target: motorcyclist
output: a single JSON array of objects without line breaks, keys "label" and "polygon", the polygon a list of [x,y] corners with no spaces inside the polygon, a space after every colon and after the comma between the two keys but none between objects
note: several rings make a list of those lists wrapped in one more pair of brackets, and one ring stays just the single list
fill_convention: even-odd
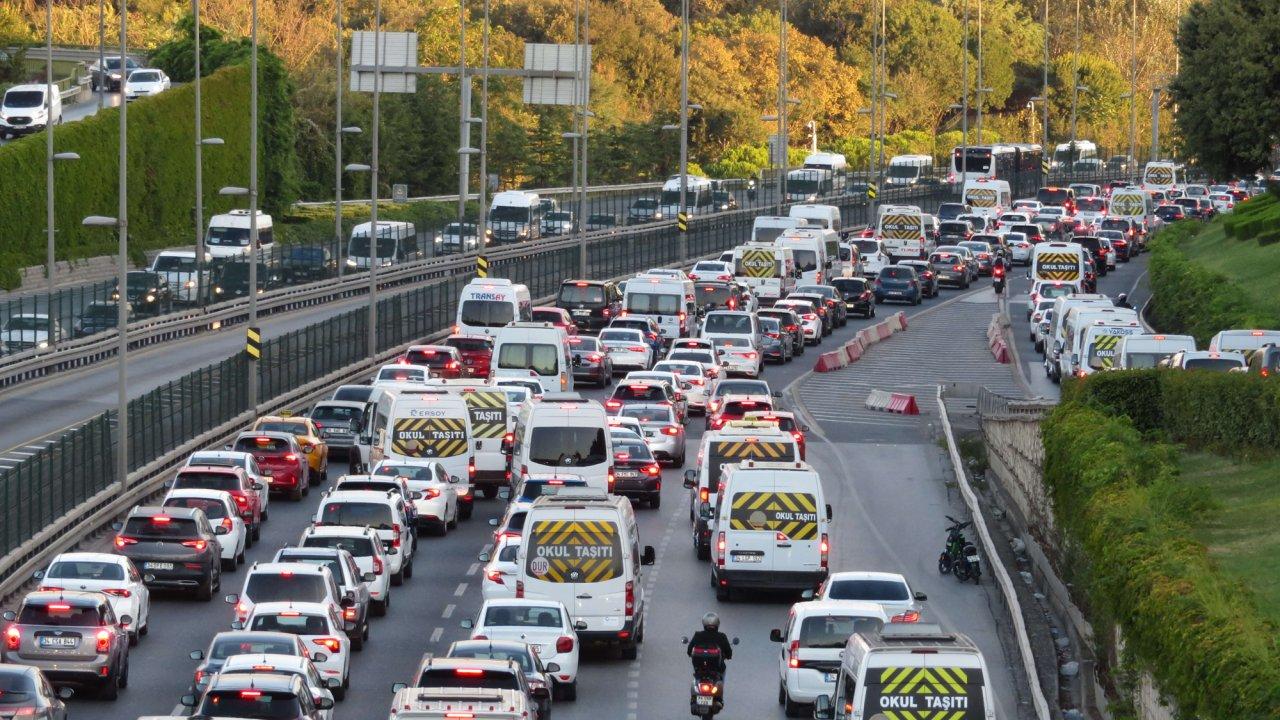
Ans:
[{"label": "motorcyclist", "polygon": [[726,662],[732,658],[732,644],[728,637],[719,630],[720,620],[717,614],[713,612],[707,612],[702,619],[703,629],[694,633],[690,639],[687,648],[687,655],[693,656],[695,649],[700,648],[715,649],[719,651],[719,672],[723,676],[727,667]]},{"label": "motorcyclist", "polygon": [[1126,293],[1120,293],[1116,298],[1114,302],[1114,307],[1122,308],[1133,309],[1133,305],[1128,300]]}]

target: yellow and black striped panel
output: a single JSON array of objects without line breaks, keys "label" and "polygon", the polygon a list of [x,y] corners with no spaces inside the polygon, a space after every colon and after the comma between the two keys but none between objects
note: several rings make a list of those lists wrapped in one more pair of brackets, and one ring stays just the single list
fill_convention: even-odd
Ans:
[{"label": "yellow and black striped panel", "polygon": [[1133,193],[1115,194],[1110,203],[1110,213],[1112,216],[1125,217],[1136,217],[1144,215],[1145,211],[1145,203],[1141,195]]},{"label": "yellow and black striped panel", "polygon": [[736,492],[731,502],[730,527],[734,530],[780,532],[794,540],[812,540],[818,537],[818,513],[813,495],[806,493],[763,491]]},{"label": "yellow and black striped panel", "polygon": [[1168,167],[1150,167],[1146,169],[1145,182],[1152,185],[1170,185],[1173,181],[1173,169]]},{"label": "yellow and black striped panel", "polygon": [[711,444],[708,467],[709,471],[709,487],[717,487],[721,477],[721,465],[737,463],[746,460],[787,462],[796,460],[795,444],[787,442],[761,441],[726,441],[715,441]]},{"label": "yellow and black striped panel", "polygon": [[470,390],[462,394],[469,411],[473,437],[478,439],[501,438],[507,430],[507,414],[508,410],[505,392],[498,390]]},{"label": "yellow and black striped panel", "polygon": [[541,520],[534,523],[529,535],[529,546],[526,562],[526,571],[531,576],[548,582],[561,583],[594,583],[615,579],[623,574],[623,562],[621,544],[615,523],[607,520]]},{"label": "yellow and black striped panel", "polygon": [[1035,255],[1035,275],[1038,279],[1064,281],[1077,281],[1080,277],[1080,268],[1081,262],[1079,254],[1066,252],[1048,252]]},{"label": "yellow and black striped panel", "polygon": [[878,712],[889,720],[980,720],[985,718],[982,671],[975,668],[910,666],[868,669],[868,681],[865,694],[864,717],[875,717]]},{"label": "yellow and black striped panel", "polygon": [[965,197],[966,203],[977,208],[992,208],[997,206],[998,196],[996,189],[982,188],[973,188],[966,192]]},{"label": "yellow and black striped panel", "polygon": [[391,446],[392,453],[400,456],[429,459],[454,457],[468,452],[469,448],[466,421],[460,418],[404,418],[395,420]]},{"label": "yellow and black striped panel", "polygon": [[1091,352],[1092,358],[1097,362],[1091,362],[1091,366],[1109,369],[1114,366],[1118,345],[1122,336],[1114,335],[1101,335],[1094,338]]},{"label": "yellow and black striped panel", "polygon": [[880,228],[880,234],[882,238],[891,239],[919,239],[922,233],[922,223],[920,215],[902,214],[887,214],[881,219]]},{"label": "yellow and black striped panel", "polygon": [[771,278],[777,275],[777,263],[773,252],[766,250],[746,250],[742,253],[739,263],[742,272],[745,276],[753,278]]}]

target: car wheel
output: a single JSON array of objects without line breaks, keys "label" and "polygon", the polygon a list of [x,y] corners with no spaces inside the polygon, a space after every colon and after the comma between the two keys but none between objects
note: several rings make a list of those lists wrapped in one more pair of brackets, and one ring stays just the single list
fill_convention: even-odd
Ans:
[{"label": "car wheel", "polygon": [[784,714],[788,717],[803,717],[804,715],[805,706],[799,703],[792,701],[789,696],[784,696]]},{"label": "car wheel", "polygon": [[198,600],[206,602],[212,600],[214,591],[213,582],[213,578],[211,575],[210,578],[197,589],[196,596]]},{"label": "car wheel", "polygon": [[404,579],[411,579],[413,574],[413,565],[412,561],[406,561],[402,567],[402,571]]},{"label": "car wheel", "polygon": [[483,496],[487,499],[493,499],[497,496],[499,488],[493,485],[489,485],[482,488],[482,492]]},{"label": "car wheel", "polygon": [[361,632],[356,634],[355,637],[349,637],[349,641],[353,651],[358,652],[362,651],[368,635],[367,626]]},{"label": "car wheel", "polygon": [[[260,521],[258,530],[260,534],[260,525],[262,521],[268,520],[269,512],[268,508],[265,507],[260,510]],[[257,539],[257,536],[254,537]]]},{"label": "car wheel", "polygon": [[635,642],[627,644],[623,644],[620,649],[621,651],[621,658],[625,660],[635,660],[638,656],[638,648]]},{"label": "car wheel", "polygon": [[303,499],[304,491],[301,484],[297,484],[291,490],[289,494],[289,499],[295,502],[299,502]]},{"label": "car wheel", "polygon": [[709,544],[705,544],[695,541],[695,555],[698,560],[705,561],[710,560],[710,548]]},{"label": "car wheel", "polygon": [[563,685],[562,699],[568,701],[576,701],[577,697],[577,682],[575,679],[574,681],[564,686]]},{"label": "car wheel", "polygon": [[656,509],[660,508],[661,504],[661,497],[660,493],[652,493],[647,499],[648,504],[652,509]]},{"label": "car wheel", "polygon": [[874,304],[871,304],[869,308],[867,315],[868,318],[874,318],[876,315]]},{"label": "car wheel", "polygon": [[221,558],[221,568],[225,571],[234,571],[237,565],[237,559],[234,557],[230,558]]},{"label": "car wheel", "polygon": [[403,565],[401,570],[391,575],[391,586],[401,586],[403,583],[405,578],[404,569]]},{"label": "car wheel", "polygon": [[251,540],[255,542],[259,541],[261,536],[261,521],[266,519],[265,511],[261,516],[259,522],[254,525],[251,535]]},{"label": "car wheel", "polygon": [[386,616],[388,610],[389,604],[388,600],[377,601],[379,600],[373,600],[370,604],[370,609],[373,615],[377,617],[382,617]]},{"label": "car wheel", "polygon": [[120,679],[118,675],[113,675],[106,679],[101,686],[98,695],[99,699],[109,701],[114,701],[118,699],[120,686]]},{"label": "car wheel", "polygon": [[340,701],[345,699],[347,687],[347,683],[345,681],[342,685],[336,688],[332,688],[331,692],[335,700]]},{"label": "car wheel", "polygon": [[[717,601],[724,602],[730,602],[732,597],[731,590],[728,586],[724,586],[716,582],[715,593]],[[713,575],[713,583],[715,581]]]},{"label": "car wheel", "polygon": [[138,645],[140,639],[138,633],[134,632],[128,632],[128,638],[129,646],[134,647]]},{"label": "car wheel", "polygon": [[458,509],[458,517],[463,520],[468,520],[472,517],[473,511],[473,506],[469,504],[467,505],[460,505]]}]

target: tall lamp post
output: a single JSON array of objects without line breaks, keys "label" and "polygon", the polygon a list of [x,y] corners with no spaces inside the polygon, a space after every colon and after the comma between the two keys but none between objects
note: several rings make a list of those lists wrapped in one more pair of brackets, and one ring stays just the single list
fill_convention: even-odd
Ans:
[{"label": "tall lamp post", "polygon": [[[206,301],[205,292],[205,258],[207,250],[205,244],[203,200],[203,148],[207,146],[221,146],[225,144],[223,139],[218,137],[205,138],[200,135],[202,130],[200,97],[198,88],[196,92],[195,127],[195,203],[193,211],[195,242],[195,281],[188,280],[189,290],[193,281],[197,305],[203,307]],[[199,87],[199,71],[197,70],[195,85]],[[177,292],[181,293],[181,287]]]},{"label": "tall lamp post", "polygon": [[[342,207],[343,170],[342,159],[342,138],[346,135],[358,135],[362,133],[362,129],[357,126],[340,126],[341,106],[340,98],[338,104],[339,126],[335,136],[335,240],[337,249],[336,262],[338,269],[338,276],[342,277],[348,262],[354,262],[343,258],[344,250],[343,212]],[[341,97],[341,80],[339,80],[338,93]]]},{"label": "tall lamp post", "polygon": [[974,93],[976,97],[977,108],[976,123],[976,142],[979,146],[984,144],[982,124],[984,96],[993,92],[992,88],[979,86],[974,89]]},{"label": "tall lamp post", "polygon": [[[54,163],[79,161],[80,157],[76,152],[64,152],[54,153],[53,148],[53,129],[51,125],[46,131],[47,139],[46,154],[47,158],[46,169],[46,191],[47,255],[46,275],[48,296],[46,310],[50,318],[50,331],[52,327],[52,320],[54,315],[52,307],[55,283],[55,180]],[[51,330],[47,335],[49,346],[51,347],[60,339]]]}]

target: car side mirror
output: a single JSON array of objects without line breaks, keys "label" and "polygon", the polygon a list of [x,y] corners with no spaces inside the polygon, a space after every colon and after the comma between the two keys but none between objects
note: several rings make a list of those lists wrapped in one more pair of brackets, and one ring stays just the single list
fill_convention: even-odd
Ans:
[{"label": "car side mirror", "polygon": [[122,626],[128,626],[132,624],[134,619],[131,615],[125,614],[119,617],[119,624]]},{"label": "car side mirror", "polygon": [[37,580],[41,580],[45,577],[45,573],[42,569],[33,573],[33,579]]},{"label": "car side mirror", "polygon": [[245,623],[238,620],[231,622],[230,628],[234,630],[241,630],[245,629]]},{"label": "car side mirror", "polygon": [[[409,687],[406,683],[399,682],[401,683],[393,683],[392,688],[393,693],[396,693]],[[337,677],[332,679],[337,680]]]},{"label": "car side mirror", "polygon": [[806,433],[810,432],[810,427],[806,425],[799,425],[799,429],[802,433]]},{"label": "car side mirror", "polygon": [[488,520],[488,524],[493,527],[497,527],[499,524],[499,519],[497,518],[491,518]]},{"label": "car side mirror", "polygon": [[16,620],[17,616],[16,612],[11,610],[7,610],[0,614],[0,618],[11,622]]},{"label": "car side mirror", "polygon": [[804,600],[813,600],[816,596],[815,591],[811,589],[807,589],[801,592],[801,598]]},{"label": "car side mirror", "polygon": [[224,602],[233,605],[238,602],[239,597],[238,594],[232,593],[224,596]]},{"label": "car side mirror", "polygon": [[833,519],[833,510],[831,504],[826,504],[825,506],[826,514],[826,518],[829,523]]},{"label": "car side mirror", "polygon": [[577,367],[581,366],[581,360],[580,356],[574,355],[571,361],[572,366]]},{"label": "car side mirror", "polygon": [[511,454],[513,448],[513,442],[505,438],[500,442],[500,448],[503,453]]},{"label": "car side mirror", "polygon": [[329,658],[328,654],[324,653],[313,653],[311,656],[312,661],[316,663],[321,663],[326,662]]},{"label": "car side mirror", "polygon": [[642,552],[641,565],[648,566],[655,564],[656,560],[656,553],[653,546],[646,545]]},{"label": "car side mirror", "polygon": [[914,600],[922,602],[927,601],[927,595],[922,592],[915,592],[913,596]]},{"label": "car side mirror", "polygon": [[770,631],[769,637],[771,642],[780,643],[784,641],[781,629],[775,628]]},{"label": "car side mirror", "polygon": [[63,700],[71,699],[74,696],[75,692],[71,687],[63,686],[58,688],[56,692],[57,697]]},{"label": "car side mirror", "polygon": [[783,396],[781,391],[777,391],[775,390],[770,393],[771,397],[778,399],[781,399]]},{"label": "car side mirror", "polygon": [[[328,710],[334,708],[334,700],[330,697],[320,697],[315,700],[315,708],[322,710]],[[332,683],[337,678],[330,678],[328,682]],[[333,687],[331,684],[330,686],[331,690]]]},{"label": "car side mirror", "polygon": [[234,447],[230,444],[226,444],[223,449],[227,451],[231,451]]},{"label": "car side mirror", "polygon": [[739,642],[740,642],[738,637],[734,637],[731,641],[731,644],[735,646],[739,644]]},{"label": "car side mirror", "polygon": [[458,484],[462,482],[461,477],[454,475],[449,477],[449,484]]},{"label": "car side mirror", "polygon": [[813,716],[815,720],[831,720],[833,716],[833,710],[830,695],[822,694],[817,696],[814,707]]},{"label": "car side mirror", "polygon": [[551,673],[555,673],[560,671],[561,667],[558,663],[547,663],[544,668],[547,672]]},{"label": "car side mirror", "polygon": [[549,690],[545,687],[539,687],[532,690],[532,697],[539,700],[545,700],[550,698]]},{"label": "car side mirror", "polygon": [[113,530],[118,532],[123,530],[124,524],[125,523],[118,521],[111,523],[111,527]]},{"label": "car side mirror", "polygon": [[491,555],[487,552],[482,552],[477,555],[477,560],[483,563],[488,563],[491,559]]},{"label": "car side mirror", "polygon": [[265,491],[267,487],[262,483],[256,481],[253,485],[254,489],[260,492]]},{"label": "car side mirror", "polygon": [[214,535],[225,535],[229,534],[230,530],[226,526],[222,525],[217,525],[214,529]]},{"label": "car side mirror", "polygon": [[574,624],[575,631],[576,630],[584,631],[588,629],[588,623],[584,620],[577,620]]},{"label": "car side mirror", "polygon": [[702,502],[699,507],[699,516],[701,520],[710,521],[712,518],[713,514],[711,506],[709,502]]},{"label": "car side mirror", "polygon": [[200,650],[196,650],[189,653],[188,655],[190,659],[198,661],[204,659],[204,651]]},{"label": "car side mirror", "polygon": [[503,487],[499,489],[498,495],[499,499],[508,500],[512,497],[512,492],[510,488]]},{"label": "car side mirror", "polygon": [[190,707],[195,708],[197,701],[196,695],[192,694],[184,694],[180,699],[180,704],[185,707]]},{"label": "car side mirror", "polygon": [[697,471],[690,469],[685,471],[684,475],[683,486],[687,489],[695,489],[697,486]]},{"label": "car side mirror", "polygon": [[475,623],[473,619],[467,618],[460,621],[460,627],[470,630],[475,628]]},{"label": "car side mirror", "polygon": [[422,492],[418,491],[414,491],[410,493],[410,500],[421,500],[424,496]]}]

